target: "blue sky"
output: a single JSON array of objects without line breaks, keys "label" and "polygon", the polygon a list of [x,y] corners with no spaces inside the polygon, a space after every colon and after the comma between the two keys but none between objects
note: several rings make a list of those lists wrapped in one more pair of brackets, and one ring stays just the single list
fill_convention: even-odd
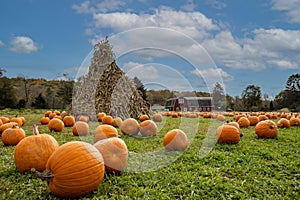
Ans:
[{"label": "blue sky", "polygon": [[[300,0],[256,0],[252,1],[240,0],[164,0],[160,1],[148,0],[101,0],[1,0],[0,5],[0,67],[7,69],[5,75],[9,77],[23,76],[36,78],[57,79],[67,72],[70,77],[75,77],[80,68],[89,64],[83,62],[93,48],[93,44],[108,36],[116,52],[118,65],[130,76],[138,76],[144,83],[148,89],[155,88],[175,90],[192,90],[202,91],[209,90],[216,81],[222,82],[228,94],[234,96],[240,95],[247,85],[254,84],[261,87],[262,93],[266,93],[272,98],[282,90],[289,75],[300,72]],[[132,50],[137,46],[145,49]],[[125,50],[130,51],[124,54]]]}]

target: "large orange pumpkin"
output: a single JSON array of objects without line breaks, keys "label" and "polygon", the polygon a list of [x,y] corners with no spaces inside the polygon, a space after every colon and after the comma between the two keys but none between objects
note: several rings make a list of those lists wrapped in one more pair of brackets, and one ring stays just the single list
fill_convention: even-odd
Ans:
[{"label": "large orange pumpkin", "polygon": [[14,126],[18,125],[18,123],[14,122],[9,122],[7,123],[6,123],[0,126],[0,134],[4,132],[6,129],[11,128]]},{"label": "large orange pumpkin", "polygon": [[66,116],[63,118],[64,126],[67,127],[71,127],[75,124],[75,120],[74,116],[73,116],[69,115],[71,116]]},{"label": "large orange pumpkin", "polygon": [[186,135],[182,130],[178,129],[174,129],[170,131],[164,136],[164,137],[163,141],[165,149],[170,151],[174,150],[177,151],[184,151],[188,146],[188,139]]},{"label": "large orange pumpkin", "polygon": [[48,126],[48,127],[51,133],[52,131],[56,132],[62,132],[63,128],[64,130],[64,125],[63,121],[57,118],[53,118],[49,121]]},{"label": "large orange pumpkin", "polygon": [[6,129],[2,134],[1,136],[3,144],[9,146],[9,145],[13,146],[18,144],[20,141],[26,137],[25,131],[23,129],[16,125],[11,128]]},{"label": "large orange pumpkin", "polygon": [[219,126],[216,131],[216,136],[218,144],[219,143],[230,143],[235,144],[239,142],[240,140],[240,133],[239,129],[232,125],[225,124],[220,126]]},{"label": "large orange pumpkin", "polygon": [[[23,126],[24,122],[23,124],[23,119],[17,116],[12,118],[11,117],[10,122],[14,122],[18,123],[19,126]],[[25,118],[24,119],[25,121]]]},{"label": "large orange pumpkin", "polygon": [[51,155],[58,147],[58,143],[55,139],[55,138],[50,135],[46,134],[39,134],[37,127],[37,126],[34,125],[33,129],[33,133],[34,135],[26,137],[19,142],[16,147],[14,151],[14,160],[17,170],[21,172],[25,172],[30,171],[31,168],[34,168],[39,171],[43,171],[46,167],[46,164],[48,159]]},{"label": "large orange pumpkin", "polygon": [[72,132],[74,136],[85,136],[89,134],[89,126],[87,122],[82,121],[78,121],[73,125],[72,130]]},{"label": "large orange pumpkin", "polygon": [[236,127],[239,131],[240,129],[240,127],[238,123],[234,121],[230,121],[232,122],[228,122],[225,124],[230,125]]},{"label": "large orange pumpkin", "polygon": [[53,194],[59,197],[66,198],[77,198],[85,195],[96,189],[99,185],[103,179],[105,170],[104,162],[103,158],[101,154],[97,149],[97,148],[90,144],[85,142],[75,141],[71,141],[73,142],[68,142],[60,146],[50,157],[46,165],[45,174],[39,173],[34,169],[30,170],[34,173],[39,177],[46,180],[50,189]]},{"label": "large orange pumpkin", "polygon": [[124,120],[120,128],[122,133],[126,135],[133,136],[134,136],[138,135],[139,131],[139,125],[137,121],[138,120],[136,120],[132,118],[126,118],[128,119]]},{"label": "large orange pumpkin", "polygon": [[156,135],[158,130],[157,125],[151,120],[146,120],[142,122],[141,121],[140,127],[140,131],[142,136],[145,137],[150,137]]},{"label": "large orange pumpkin", "polygon": [[300,126],[300,118],[297,118],[293,116],[293,118],[292,116],[289,120],[290,122],[290,126]]},{"label": "large orange pumpkin", "polygon": [[94,134],[94,143],[95,143],[100,140],[112,137],[119,137],[118,132],[116,128],[110,125],[106,124],[101,124],[103,125],[100,125],[95,129]]},{"label": "large orange pumpkin", "polygon": [[277,126],[280,128],[289,128],[290,126],[290,121],[289,120],[285,118],[281,118],[277,123]]},{"label": "large orange pumpkin", "polygon": [[254,126],[260,121],[258,117],[256,116],[248,116],[248,120],[250,121],[250,126]]},{"label": "large orange pumpkin", "polygon": [[94,145],[99,151],[102,155],[104,160],[105,166],[105,171],[109,173],[117,173],[123,171],[127,163],[128,157],[128,151],[127,147],[125,143],[122,139],[115,137],[111,137],[113,138],[109,138],[101,140],[95,143]]},{"label": "large orange pumpkin", "polygon": [[9,118],[4,116],[0,116],[0,118],[3,124],[9,123],[10,121],[10,119]]},{"label": "large orange pumpkin", "polygon": [[272,138],[276,137],[278,133],[278,129],[276,123],[274,121],[270,120],[263,120],[265,121],[261,121],[256,125],[255,130],[256,135],[261,138]]}]

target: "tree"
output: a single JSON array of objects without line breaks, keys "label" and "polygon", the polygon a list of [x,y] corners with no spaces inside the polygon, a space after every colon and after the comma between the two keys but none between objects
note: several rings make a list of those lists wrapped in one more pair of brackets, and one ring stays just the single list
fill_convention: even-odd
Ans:
[{"label": "tree", "polygon": [[289,77],[286,83],[286,90],[293,92],[300,92],[300,74],[293,74],[290,76]]},{"label": "tree", "polygon": [[62,100],[62,107],[63,109],[72,102],[73,89],[74,81],[73,81],[67,76],[69,75],[65,73],[64,72],[63,77],[60,81],[59,88],[56,96]]},{"label": "tree", "polygon": [[261,97],[261,91],[259,86],[251,85],[249,85],[243,90],[242,95],[243,104],[246,109],[246,110],[251,111],[257,111],[261,109],[261,102],[262,104]]},{"label": "tree", "polygon": [[140,93],[142,97],[146,102],[147,100],[147,90],[145,89],[143,84],[141,80],[136,77],[134,77],[133,79],[134,85],[135,83],[136,88]]},{"label": "tree", "polygon": [[13,88],[11,84],[11,80],[6,77],[1,77],[0,80],[0,107],[3,108],[15,108],[17,103],[17,102]]},{"label": "tree", "polygon": [[224,89],[221,84],[217,82],[214,87],[212,95],[215,109],[220,110],[224,110],[226,107],[226,101],[224,91]]},{"label": "tree", "polygon": [[45,99],[42,95],[42,93],[40,93],[35,99],[32,103],[31,106],[35,108],[41,109],[46,108],[48,108],[48,105]]},{"label": "tree", "polygon": [[273,101],[270,101],[270,109],[269,107],[270,111],[271,111],[275,110],[274,109]]}]

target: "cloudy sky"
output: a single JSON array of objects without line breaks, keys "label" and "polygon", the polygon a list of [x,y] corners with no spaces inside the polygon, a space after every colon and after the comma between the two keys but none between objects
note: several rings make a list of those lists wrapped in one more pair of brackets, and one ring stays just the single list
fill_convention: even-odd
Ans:
[{"label": "cloudy sky", "polygon": [[7,69],[5,75],[9,77],[21,76],[39,78],[56,79],[67,73],[71,77],[75,77],[79,70],[88,65],[89,56],[94,44],[107,36],[113,46],[117,59],[117,64],[130,76],[138,76],[144,83],[148,89],[154,88],[160,89],[208,91],[215,82],[221,82],[224,86],[227,94],[234,96],[240,95],[247,85],[252,84],[260,86],[263,93],[267,93],[271,98],[277,95],[284,87],[286,80],[291,74],[300,72],[300,14],[300,0],[172,0],[155,1],[151,0],[48,0],[1,0],[0,5],[0,68]]}]

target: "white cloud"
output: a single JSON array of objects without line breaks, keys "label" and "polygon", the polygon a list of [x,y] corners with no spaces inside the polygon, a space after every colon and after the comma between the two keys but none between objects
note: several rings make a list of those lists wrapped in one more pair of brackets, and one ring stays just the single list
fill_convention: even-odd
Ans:
[{"label": "white cloud", "polygon": [[0,47],[3,46],[4,46],[4,44],[0,39]]},{"label": "white cloud", "polygon": [[218,0],[206,0],[206,3],[217,9],[222,9],[226,7],[227,6],[225,2]]},{"label": "white cloud", "polygon": [[208,68],[210,69],[200,70],[193,70],[191,73],[196,75],[202,78],[209,84],[214,83],[221,77],[221,79],[225,82],[233,81],[234,79],[234,77],[229,74],[221,69],[222,68]]},{"label": "white cloud", "polygon": [[132,62],[128,62],[123,65],[123,70],[128,77],[132,78],[136,77],[140,79],[144,83],[154,81],[158,78],[158,72],[156,68],[150,64],[150,65],[141,64],[141,63]]},{"label": "white cloud", "polygon": [[289,21],[292,23],[300,23],[300,14],[299,16],[300,10],[300,1],[298,0],[273,0],[271,1],[272,5],[272,8],[275,10],[285,11],[288,17],[289,17]]},{"label": "white cloud", "polygon": [[85,1],[78,5],[75,4],[71,7],[78,13],[94,13],[99,12],[104,13],[117,10],[121,7],[125,5],[125,2],[121,0],[104,0],[100,2],[95,0],[87,0],[89,1]]},{"label": "white cloud", "polygon": [[19,53],[31,53],[37,51],[39,49],[37,45],[30,37],[21,36],[17,36],[12,39],[10,44],[11,46],[10,50]]},{"label": "white cloud", "polygon": [[192,10],[193,12],[196,6],[194,3],[194,0],[187,0],[187,3],[185,5],[181,6],[181,9],[187,11],[191,12]]}]

